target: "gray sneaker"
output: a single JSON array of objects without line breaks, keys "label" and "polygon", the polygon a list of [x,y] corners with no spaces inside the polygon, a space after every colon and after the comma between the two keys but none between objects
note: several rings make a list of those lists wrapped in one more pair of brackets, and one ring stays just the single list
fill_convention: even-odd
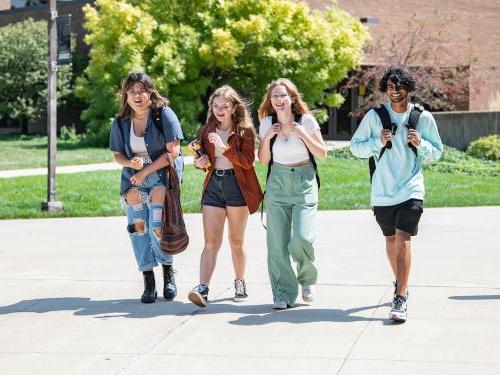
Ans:
[{"label": "gray sneaker", "polygon": [[235,294],[233,300],[235,302],[241,302],[245,301],[248,296],[246,289],[246,285],[244,280],[242,279],[240,280],[234,280],[235,290]]},{"label": "gray sneaker", "polygon": [[276,300],[273,305],[273,309],[282,310],[288,309],[287,308],[288,306],[286,302],[280,300]]},{"label": "gray sneaker", "polygon": [[312,285],[302,285],[302,298],[304,302],[312,302],[314,299],[313,289]]}]

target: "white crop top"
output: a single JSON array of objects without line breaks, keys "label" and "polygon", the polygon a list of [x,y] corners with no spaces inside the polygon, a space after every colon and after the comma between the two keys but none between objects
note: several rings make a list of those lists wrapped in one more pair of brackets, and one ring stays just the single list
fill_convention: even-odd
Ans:
[{"label": "white crop top", "polygon": [[[309,159],[309,155],[306,147],[303,141],[293,134],[286,136],[280,133],[277,137],[273,145],[273,161],[282,164],[291,164],[301,162]],[[301,123],[309,134],[313,134],[320,129],[320,127],[313,115],[309,113],[302,115]],[[262,139],[271,127],[272,116],[268,116],[260,122],[259,133],[259,137]]]}]

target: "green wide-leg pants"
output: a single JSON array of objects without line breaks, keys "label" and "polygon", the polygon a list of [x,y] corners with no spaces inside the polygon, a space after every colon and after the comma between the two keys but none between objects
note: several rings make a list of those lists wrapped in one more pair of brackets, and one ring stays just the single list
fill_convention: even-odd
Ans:
[{"label": "green wide-leg pants", "polygon": [[[318,202],[318,189],[314,169],[311,164],[295,167],[289,167],[275,163],[271,166],[271,172],[266,187],[265,203],[266,207],[268,259],[268,267],[274,301],[284,301],[290,306],[294,306],[298,293],[298,284],[305,285],[315,284],[317,279],[317,271],[314,265],[314,249],[313,244],[315,237],[314,225]],[[292,267],[290,255],[296,264],[296,275]]]}]

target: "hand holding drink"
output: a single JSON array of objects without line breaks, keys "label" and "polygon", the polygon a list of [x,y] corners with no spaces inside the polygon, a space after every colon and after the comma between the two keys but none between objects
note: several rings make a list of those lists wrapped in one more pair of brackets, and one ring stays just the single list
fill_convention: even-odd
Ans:
[{"label": "hand holding drink", "polygon": [[194,163],[196,167],[207,170],[211,165],[210,161],[207,156],[200,143],[199,140],[194,140],[188,144],[188,150],[195,156]]},{"label": "hand holding drink", "polygon": [[136,170],[141,170],[143,167],[143,158],[138,156],[136,156],[131,159],[130,160],[132,164],[131,167],[132,168]]}]

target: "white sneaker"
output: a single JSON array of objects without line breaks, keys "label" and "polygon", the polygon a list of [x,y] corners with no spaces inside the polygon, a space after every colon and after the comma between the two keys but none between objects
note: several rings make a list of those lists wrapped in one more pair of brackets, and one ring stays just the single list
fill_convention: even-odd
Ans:
[{"label": "white sneaker", "polygon": [[314,296],[313,292],[312,285],[302,285],[302,298],[304,302],[311,302],[314,300]]},{"label": "white sneaker", "polygon": [[287,307],[288,307],[286,302],[279,300],[277,300],[274,302],[273,309],[282,310],[287,309]]},{"label": "white sneaker", "polygon": [[395,296],[393,301],[391,310],[389,314],[389,319],[394,321],[401,322],[405,322],[407,319],[407,298],[399,295]]},{"label": "white sneaker", "polygon": [[235,290],[235,294],[233,300],[235,302],[241,302],[245,301],[248,296],[246,289],[246,285],[244,280],[242,279],[240,280],[234,280]]}]

